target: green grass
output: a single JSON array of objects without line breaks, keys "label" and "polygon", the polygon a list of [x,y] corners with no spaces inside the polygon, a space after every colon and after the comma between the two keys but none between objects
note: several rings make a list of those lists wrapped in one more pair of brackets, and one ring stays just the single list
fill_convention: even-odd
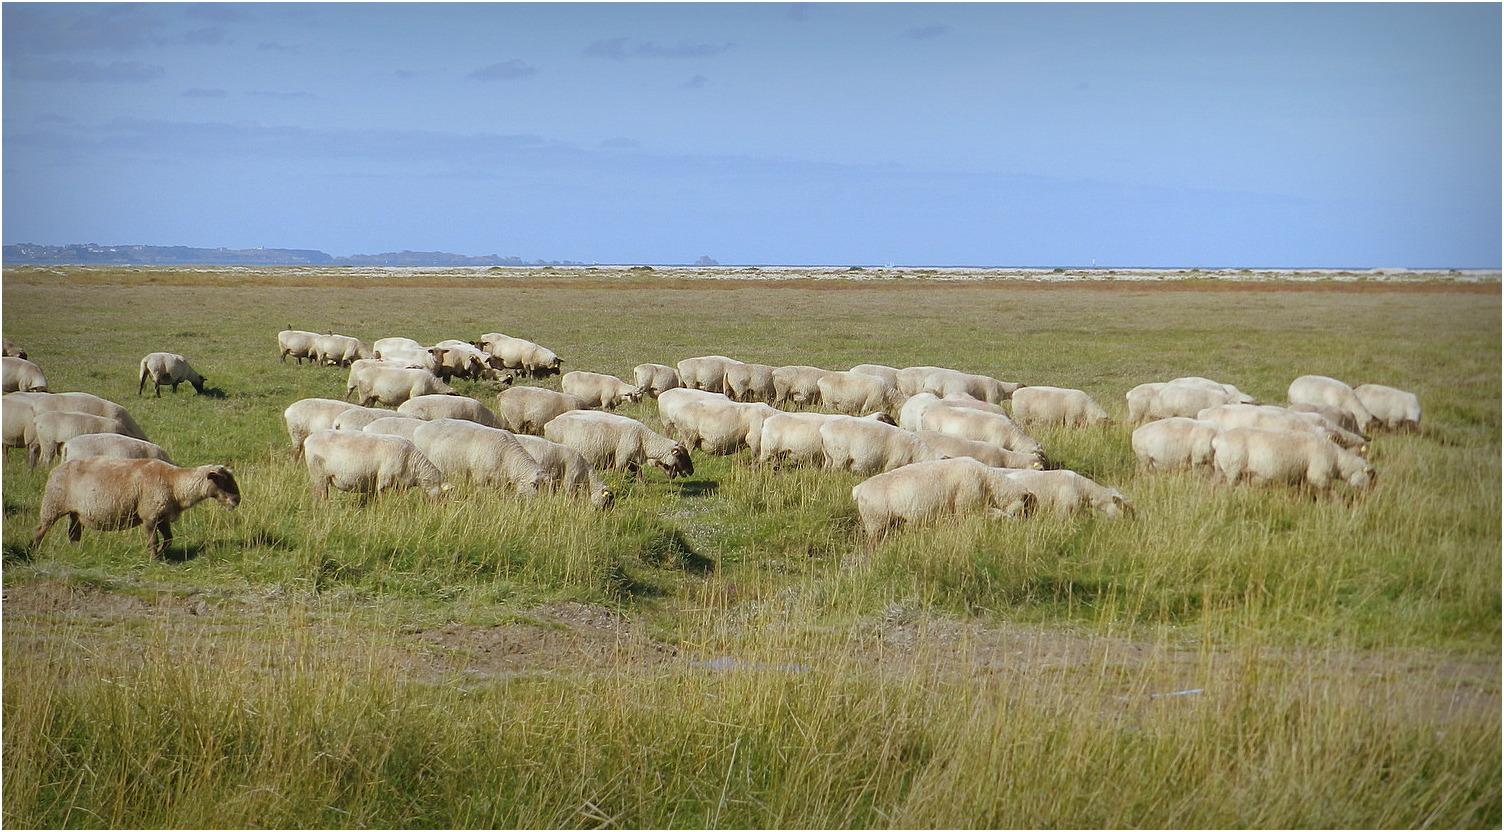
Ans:
[{"label": "green grass", "polygon": [[[179,464],[229,463],[245,497],[234,513],[208,503],[184,515],[169,559],[149,562],[139,530],[28,545],[46,475],[10,455],[3,469],[5,587],[71,594],[56,610],[7,611],[4,663],[4,821],[11,827],[1016,827],[1481,827],[1500,823],[1498,688],[1500,601],[1500,341],[1498,288],[1339,286],[1060,287],[1025,282],[687,281],[661,271],[618,277],[559,269],[545,277],[314,278],[283,271],[5,271],[3,326],[61,390],[86,390],[122,403]],[[1121,420],[1124,392],[1141,381],[1205,374],[1277,403],[1292,378],[1309,372],[1415,390],[1426,408],[1422,432],[1375,439],[1376,490],[1315,498],[1291,489],[1215,488],[1198,474],[1139,474],[1124,425],[1036,431],[1053,461],[1120,489],[1137,505],[1136,519],[978,518],[900,532],[867,552],[850,496],[853,474],[759,468],[747,454],[697,457],[690,479],[608,477],[619,505],[601,514],[574,500],[464,488],[434,504],[413,493],[312,503],[305,471],[291,460],[280,411],[297,398],[343,396],[345,371],[278,362],[274,334],[285,327],[430,341],[502,330],[555,348],[566,366],[630,377],[634,365],[716,353],[767,364],[940,366],[1086,390]],[[414,639],[434,627],[496,628],[537,620],[529,609],[566,600],[604,607],[678,651],[666,665],[629,656],[516,674],[454,671],[467,655]],[[137,397],[136,362],[157,349],[186,354],[214,393]],[[462,382],[461,391],[489,403],[495,387]],[[655,403],[622,410],[658,427]],[[692,660],[730,656],[742,663],[719,671]],[[167,613],[202,601],[199,621]]]}]

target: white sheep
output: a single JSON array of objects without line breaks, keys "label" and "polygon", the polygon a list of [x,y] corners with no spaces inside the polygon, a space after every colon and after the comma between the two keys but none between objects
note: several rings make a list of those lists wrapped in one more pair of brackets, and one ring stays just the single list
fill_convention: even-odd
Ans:
[{"label": "white sheep", "polygon": [[601,510],[610,509],[614,504],[614,493],[606,484],[598,470],[573,448],[541,437],[522,434],[513,434],[518,442],[549,476],[548,480],[549,486],[561,492],[576,492],[588,498],[594,507]]},{"label": "white sheep", "polygon": [[1360,433],[1356,420],[1351,413],[1345,409],[1323,404],[1299,403],[1291,403],[1285,408],[1292,412],[1297,412],[1318,414],[1342,429],[1355,433]]},{"label": "white sheep", "polygon": [[124,459],[156,459],[175,465],[164,449],[152,443],[121,434],[107,433],[75,435],[62,444],[61,457],[63,461],[93,457],[104,457]]},{"label": "white sheep", "polygon": [[923,392],[929,392],[941,397],[951,394],[960,393],[985,402],[996,404],[1009,398],[1021,385],[1014,382],[1005,382],[989,376],[967,373],[947,368],[931,366],[915,366],[898,370],[896,376],[898,390],[907,397]]},{"label": "white sheep", "polygon": [[427,347],[414,339],[397,336],[379,338],[369,346],[373,357],[378,358],[387,357],[386,352],[394,350],[413,350],[426,351]]},{"label": "white sheep", "polygon": [[677,362],[676,368],[683,387],[693,389],[719,393],[724,392],[724,378],[726,370],[729,366],[742,363],[734,359],[718,355],[709,355],[689,358]]},{"label": "white sheep", "polygon": [[376,420],[392,416],[392,411],[383,409],[353,405],[338,413],[328,427],[338,430],[362,430],[364,426]]},{"label": "white sheep", "polygon": [[48,392],[48,382],[40,367],[31,361],[19,357],[5,356],[0,361],[0,386],[4,393],[21,392]]},{"label": "white sheep", "polygon": [[240,503],[240,490],[231,470],[219,464],[183,469],[159,459],[74,458],[51,471],[44,490],[39,524],[32,536],[31,546],[37,546],[56,521],[66,516],[69,520],[68,539],[78,543],[84,528],[105,531],[118,531],[140,526],[144,528],[149,556],[156,559],[172,542],[172,525],[184,511],[203,500],[213,498],[229,510]]},{"label": "white sheep", "polygon": [[723,381],[723,392],[734,401],[772,403],[776,398],[776,389],[773,379],[774,367],[765,364],[736,362],[726,366]]},{"label": "white sheep", "polygon": [[772,374],[775,396],[775,403],[781,405],[790,403],[802,406],[811,406],[820,404],[819,380],[833,371],[807,365],[788,365],[775,368]]},{"label": "white sheep", "polygon": [[1226,429],[1213,439],[1214,461],[1218,481],[1230,485],[1246,480],[1256,485],[1273,482],[1304,485],[1322,491],[1340,480],[1355,489],[1370,489],[1377,478],[1374,469],[1364,458],[1312,433],[1252,428]]},{"label": "white sheep", "polygon": [[436,374],[446,382],[455,376],[472,379],[484,379],[510,384],[514,380],[513,373],[505,370],[505,364],[501,359],[467,342],[454,339],[448,339],[438,343],[428,350],[437,363]]},{"label": "white sheep", "polygon": [[971,457],[991,467],[1006,468],[1030,468],[1043,469],[1045,465],[1043,458],[1033,453],[1013,451],[988,443],[928,430],[921,430],[914,433],[933,449],[949,457]]},{"label": "white sheep", "polygon": [[623,404],[638,401],[641,396],[637,387],[611,375],[584,371],[572,371],[563,375],[560,382],[562,392],[578,397],[585,402],[587,408],[600,408],[612,410]]},{"label": "white sheep", "polygon": [[852,493],[870,547],[897,525],[931,523],[941,518],[977,513],[1012,519],[1026,516],[1033,511],[1036,499],[1029,491],[1005,476],[1001,469],[994,469],[968,457],[918,462],[876,475],[853,487]]},{"label": "white sheep", "polygon": [[641,395],[656,398],[661,395],[664,391],[681,387],[682,383],[677,368],[666,365],[653,363],[638,364],[634,369],[634,380],[638,391]]},{"label": "white sheep", "polygon": [[660,467],[670,479],[694,474],[694,469],[689,453],[681,443],[655,432],[636,420],[617,414],[586,410],[573,410],[560,415],[544,426],[544,437],[573,448],[598,469],[620,470],[639,476],[642,464],[650,462]]},{"label": "white sheep", "polygon": [[1028,386],[1017,390],[1012,394],[1013,412],[1012,417],[1019,425],[1064,425],[1070,427],[1081,427],[1104,423],[1109,421],[1106,411],[1083,390],[1048,386]]},{"label": "white sheep", "polygon": [[1143,418],[1151,420],[1177,416],[1194,417],[1202,410],[1219,405],[1236,403],[1235,396],[1218,387],[1198,384],[1182,384],[1166,383],[1151,395],[1143,412]]},{"label": "white sheep", "polygon": [[[667,430],[688,449],[696,449],[719,455],[733,454],[745,446],[756,456],[760,449],[762,429],[764,420],[780,412],[764,402],[737,402],[719,394],[702,393],[701,397],[660,410],[660,415]],[[700,391],[677,391],[691,394]]]},{"label": "white sheep", "polygon": [[398,413],[425,420],[444,418],[468,420],[484,426],[496,428],[503,427],[496,415],[488,408],[475,399],[464,396],[441,394],[430,394],[414,397],[404,402],[396,408]]},{"label": "white sheep", "polygon": [[334,334],[325,334],[316,336],[311,354],[318,365],[332,364],[342,367],[348,367],[353,361],[372,357],[370,350],[359,339],[349,336]]},{"label": "white sheep", "polygon": [[4,356],[10,356],[25,359],[29,357],[26,352],[6,337],[0,337],[0,342],[3,342],[3,350],[0,350]]},{"label": "white sheep", "polygon": [[411,398],[433,394],[455,394],[454,389],[427,370],[386,366],[363,366],[358,375],[352,372],[354,392],[360,404],[368,407],[376,403],[397,406]]},{"label": "white sheep", "polygon": [[1363,405],[1368,409],[1377,421],[1388,429],[1413,431],[1418,429],[1421,416],[1421,407],[1418,397],[1413,393],[1389,386],[1376,384],[1365,384],[1354,388],[1354,392]]},{"label": "white sheep", "polygon": [[523,448],[511,431],[487,427],[465,420],[441,418],[426,422],[415,429],[413,441],[419,450],[442,471],[450,481],[467,480],[479,486],[502,488],[510,487],[522,496],[534,496],[549,485],[549,475]]},{"label": "white sheep", "polygon": [[[763,421],[757,457],[759,463],[771,463],[776,467],[787,465],[824,465],[824,444],[819,428],[828,421],[847,417],[842,415],[807,412],[791,413],[780,412],[767,416]],[[860,417],[892,425],[894,421],[886,413],[875,413]]]},{"label": "white sheep", "polygon": [[421,426],[425,420],[403,415],[389,415],[374,420],[364,425],[361,430],[368,433],[400,436],[407,439],[412,440],[417,427]]},{"label": "white sheep", "polygon": [[1193,386],[1222,391],[1230,397],[1230,403],[1243,404],[1257,404],[1256,399],[1240,390],[1236,386],[1216,381],[1205,377],[1195,376],[1188,376],[1171,379],[1167,384],[1176,384],[1186,386]]},{"label": "white sheep", "polygon": [[358,359],[350,364],[352,369],[363,362],[374,360],[397,366],[426,369],[438,376],[441,368],[441,361],[434,351],[423,347],[413,348],[401,346],[390,346],[379,352],[373,351],[374,359]]},{"label": "white sheep", "polygon": [[1131,445],[1141,470],[1166,470],[1184,467],[1196,468],[1211,467],[1213,458],[1212,439],[1224,429],[1220,424],[1188,417],[1170,417],[1140,425],[1132,432]]},{"label": "white sheep", "polygon": [[6,399],[24,400],[30,413],[22,424],[22,430],[29,436],[32,429],[32,419],[36,413],[63,410],[107,417],[119,421],[124,427],[124,435],[150,441],[126,408],[114,402],[86,392],[69,392],[65,393],[18,393],[6,394]]},{"label": "white sheep", "polygon": [[873,474],[888,471],[916,462],[940,459],[946,456],[926,444],[913,432],[877,421],[848,416],[843,416],[823,423],[820,428],[825,470],[847,470],[860,474]]},{"label": "white sheep", "polygon": [[34,412],[29,399],[36,396],[48,395],[39,393],[10,393],[0,398],[0,409],[3,409],[3,417],[0,421],[3,426],[3,445],[7,452],[12,448],[23,449],[28,447],[32,437]]},{"label": "white sheep", "polygon": [[850,368],[848,372],[860,373],[875,376],[882,379],[897,389],[898,385],[897,377],[899,370],[891,366],[875,364],[859,364]]},{"label": "white sheep", "polygon": [[497,394],[494,413],[497,418],[499,427],[518,433],[541,435],[546,424],[561,414],[574,410],[587,409],[587,403],[579,397],[542,388],[525,386],[509,389]]},{"label": "white sheep", "polygon": [[936,431],[963,438],[989,443],[1009,450],[1032,454],[1045,459],[1043,446],[1004,414],[988,412],[962,406],[954,406],[941,399],[938,403],[923,410],[919,418],[919,429]]},{"label": "white sheep", "polygon": [[76,436],[97,433],[127,434],[127,426],[117,418],[71,411],[44,411],[33,414],[31,439],[28,445],[28,469],[33,469],[38,462],[49,465],[61,451],[63,443]]},{"label": "white sheep", "polygon": [[1164,382],[1150,382],[1137,385],[1125,393],[1128,415],[1127,420],[1130,425],[1139,425],[1160,417],[1152,415],[1157,404],[1158,393],[1168,384]]},{"label": "white sheep", "polygon": [[854,372],[829,372],[817,379],[816,385],[821,404],[837,412],[848,415],[861,415],[875,412],[896,413],[905,399],[894,385],[877,376]]},{"label": "white sheep", "polygon": [[329,488],[365,495],[416,487],[421,489],[432,499],[438,499],[451,488],[438,467],[419,451],[414,442],[399,436],[368,433],[360,431],[326,429],[314,431],[303,440],[302,450],[314,498],[321,502],[329,500]]},{"label": "white sheep", "polygon": [[1366,434],[1370,432],[1377,421],[1350,386],[1334,378],[1317,375],[1303,375],[1290,383],[1287,395],[1289,403],[1324,404],[1344,409],[1351,414],[1357,426],[1357,432]]},{"label": "white sheep", "polygon": [[1115,488],[1101,485],[1090,478],[1070,470],[997,469],[1034,495],[1038,501],[1039,510],[1053,509],[1058,517],[1067,517],[1076,513],[1095,511],[1109,517],[1133,516],[1134,508],[1131,502]]},{"label": "white sheep", "polygon": [[356,398],[361,388],[362,380],[365,376],[374,373],[374,368],[381,367],[404,369],[424,369],[432,373],[429,364],[436,368],[437,364],[432,362],[432,356],[428,355],[430,362],[415,360],[411,361],[399,358],[363,358],[354,360],[349,364],[346,385],[346,401]]},{"label": "white sheep", "polygon": [[165,385],[169,385],[175,394],[180,384],[185,382],[190,383],[198,394],[204,394],[205,379],[187,361],[182,355],[165,352],[152,352],[140,360],[138,395],[144,394],[144,387],[148,380],[153,384],[155,397],[160,397],[160,388]]},{"label": "white sheep", "polygon": [[303,441],[311,434],[320,430],[332,429],[336,418],[345,411],[357,406],[345,401],[322,398],[308,398],[291,403],[283,412],[285,426],[294,446],[292,456],[295,461],[303,458]]},{"label": "white sheep", "polygon": [[522,371],[532,377],[543,377],[560,374],[562,361],[556,353],[531,341],[494,332],[485,334],[474,345],[501,360],[504,368]]},{"label": "white sheep", "polygon": [[296,330],[289,328],[278,333],[277,337],[280,361],[285,363],[287,357],[292,356],[300,366],[304,359],[314,360],[314,346],[319,334],[308,331]]},{"label": "white sheep", "polygon": [[1197,420],[1214,422],[1226,429],[1244,427],[1311,432],[1321,436],[1359,454],[1366,455],[1368,451],[1368,438],[1343,429],[1318,413],[1299,411],[1291,411],[1281,407],[1268,405],[1229,404],[1206,408],[1196,415]]}]

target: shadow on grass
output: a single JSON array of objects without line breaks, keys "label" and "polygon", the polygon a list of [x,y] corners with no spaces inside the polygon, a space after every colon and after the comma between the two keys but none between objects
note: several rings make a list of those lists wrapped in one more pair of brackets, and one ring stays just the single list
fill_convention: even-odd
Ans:
[{"label": "shadow on grass", "polygon": [[0,548],[0,557],[6,562],[30,562],[33,558],[33,550],[29,545],[21,544],[3,544]]},{"label": "shadow on grass", "polygon": [[689,480],[675,483],[680,497],[690,498],[697,497],[708,497],[713,496],[719,491],[719,482],[711,480]]}]

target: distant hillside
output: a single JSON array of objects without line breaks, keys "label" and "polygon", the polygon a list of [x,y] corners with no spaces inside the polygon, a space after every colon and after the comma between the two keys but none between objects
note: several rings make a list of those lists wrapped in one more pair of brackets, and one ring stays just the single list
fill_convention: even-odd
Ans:
[{"label": "distant hillside", "polygon": [[53,246],[23,243],[3,246],[0,258],[6,264],[67,265],[267,265],[450,266],[466,266],[585,265],[571,261],[524,261],[517,257],[502,257],[495,255],[471,256],[440,252],[419,252],[407,251],[337,258],[318,250],[263,248],[247,249],[203,248],[172,246],[76,244]]}]

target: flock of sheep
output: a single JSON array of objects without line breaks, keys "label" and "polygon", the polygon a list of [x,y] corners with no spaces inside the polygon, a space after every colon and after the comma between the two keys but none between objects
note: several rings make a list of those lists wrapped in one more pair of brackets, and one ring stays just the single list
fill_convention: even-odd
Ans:
[{"label": "flock of sheep", "polygon": [[[426,346],[407,338],[383,338],[369,346],[354,337],[288,329],[278,334],[279,358],[349,368],[345,397],[300,399],[283,411],[295,458],[304,460],[315,497],[326,501],[329,489],[366,494],[416,487],[437,498],[460,481],[533,495],[546,490],[572,491],[602,510],[616,499],[600,473],[610,469],[640,477],[643,465],[656,465],[670,478],[694,473],[691,451],[728,455],[746,448],[760,464],[817,466],[869,476],[851,491],[870,544],[896,526],[973,513],[1019,518],[1037,510],[1132,515],[1133,505],[1119,491],[1070,470],[1049,469],[1045,449],[1024,428],[1039,425],[1082,427],[1108,421],[1106,411],[1082,390],[1016,383],[935,366],[902,368],[865,364],[843,371],[749,363],[718,355],[635,367],[633,384],[603,373],[563,372],[559,391],[528,385],[509,386],[495,396],[494,408],[458,393],[447,383],[457,377],[512,383],[561,373],[559,355],[530,341],[496,333]],[[1381,384],[1353,387],[1325,376],[1302,376],[1289,385],[1289,406],[1260,405],[1234,386],[1195,376],[1141,385],[1126,393],[1133,448],[1142,470],[1205,468],[1224,484],[1284,482],[1325,490],[1339,481],[1356,490],[1373,486],[1367,436],[1377,428],[1416,429],[1420,420],[1416,396]],[[5,445],[27,448],[29,464],[64,458],[49,476],[33,546],[65,515],[74,541],[83,529],[146,528],[149,553],[156,557],[171,539],[170,523],[194,503],[210,497],[233,509],[240,497],[232,472],[219,465],[180,469],[149,441],[122,406],[87,393],[48,393],[41,371],[7,341],[4,374]],[[203,380],[180,355],[154,353],[141,360],[140,387],[190,382],[203,393]],[[666,436],[612,409],[646,397],[655,399]]]}]

